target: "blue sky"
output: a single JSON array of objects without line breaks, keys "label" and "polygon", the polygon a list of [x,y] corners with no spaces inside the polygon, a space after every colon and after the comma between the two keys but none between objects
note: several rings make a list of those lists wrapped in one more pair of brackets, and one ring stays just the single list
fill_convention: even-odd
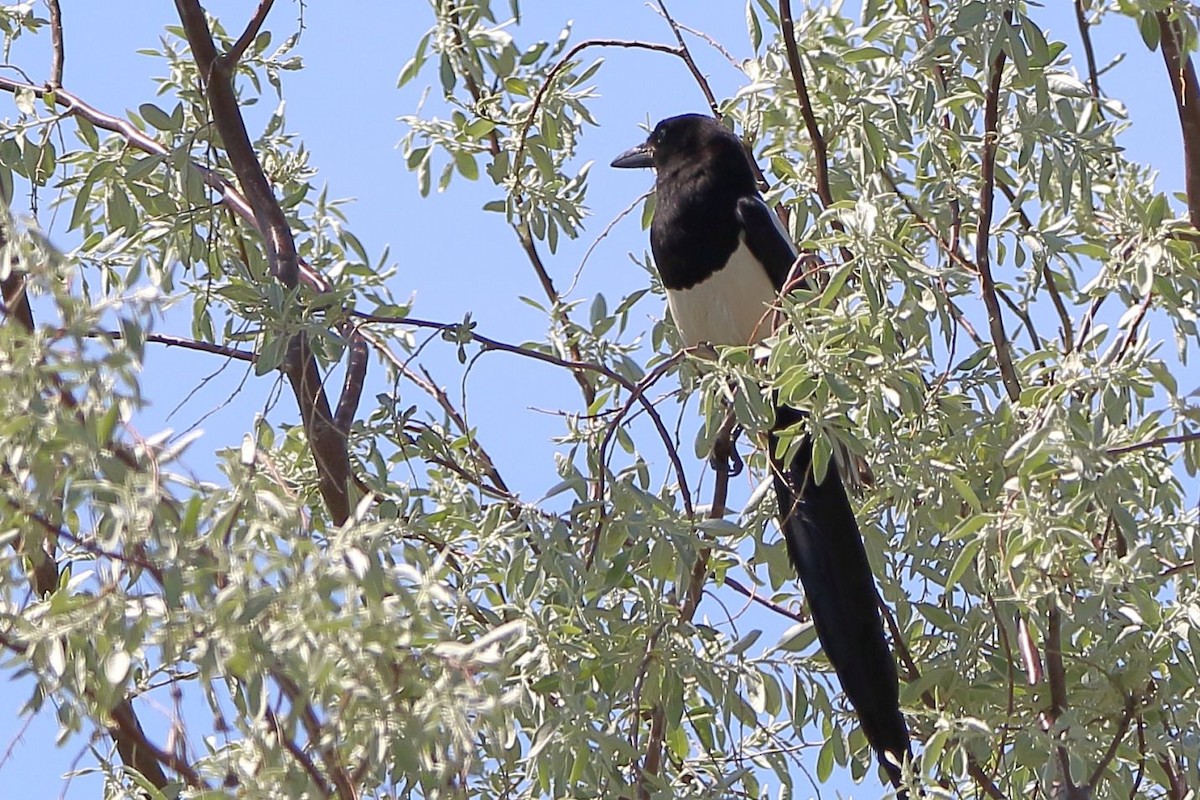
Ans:
[{"label": "blue sky", "polygon": [[[365,0],[353,3],[306,3],[304,32],[298,48],[307,68],[284,76],[288,127],[303,139],[332,197],[353,197],[348,224],[374,257],[389,245],[400,272],[391,286],[399,299],[416,294],[415,316],[453,322],[471,311],[482,333],[511,342],[542,338],[547,320],[518,299],[521,294],[541,300],[539,284],[501,216],[479,210],[500,192],[488,182],[455,181],[447,192],[422,199],[396,145],[404,132],[396,117],[415,111],[424,79],[397,91],[396,76],[432,19],[425,2]],[[702,96],[679,60],[639,51],[606,50],[606,66],[593,78],[600,96],[591,108],[601,127],[585,131],[580,159],[594,161],[588,203],[593,213],[582,239],[565,243],[547,265],[560,288],[568,286],[587,247],[607,223],[650,185],[650,174],[607,170],[610,158],[642,138],[639,123],[706,107]],[[165,25],[177,23],[171,3],[64,3],[67,88],[103,110],[114,113],[156,100],[152,76],[164,73],[163,63],[135,52],[156,45]],[[546,442],[562,430],[558,419],[528,409],[577,407],[579,391],[566,373],[502,356],[490,356],[480,361],[470,380],[475,391],[503,391],[490,412],[473,406],[472,424],[525,496],[532,498],[556,481],[551,458],[529,458],[530,442]],[[1102,80],[1106,93],[1126,102],[1135,125],[1122,141],[1132,157],[1158,166],[1162,188],[1183,189],[1179,128],[1160,56],[1146,51],[1132,21],[1114,17],[1095,35],[1101,65],[1125,48],[1128,58]],[[56,797],[64,790],[61,776],[81,753],[89,763],[86,734],[55,748],[56,722],[48,710],[28,724],[14,716],[28,694],[27,682],[11,682],[0,672],[0,784],[3,796]],[[528,0],[521,5],[529,26],[522,39],[553,38],[567,20],[574,19],[574,38],[615,37],[672,43],[670,32],[655,12],[639,0]],[[201,392],[170,420],[166,415],[201,376],[221,366],[210,356],[151,349],[147,356],[145,389],[153,404],[137,421],[143,435],[168,427],[182,430],[224,402],[240,375],[240,368]],[[646,277],[626,256],[647,249],[636,215],[624,221],[591,257],[572,297],[588,299],[600,291],[612,301],[642,286]],[[271,393],[271,378],[253,379],[230,404],[204,421],[205,438],[191,451],[195,454],[237,444]],[[749,54],[742,3],[675,2],[676,19],[712,34],[741,58]],[[1053,38],[1063,39],[1080,61],[1082,53],[1069,2],[1054,2],[1034,15]],[[700,41],[691,44],[718,97],[734,93],[743,76]],[[47,73],[49,41],[46,37],[19,46],[11,57],[40,81]],[[296,5],[281,1],[267,22],[277,41],[296,30]],[[227,1],[206,4],[232,30],[239,30],[252,3]],[[71,247],[63,211],[52,226],[45,210],[41,218],[59,244]],[[66,797],[96,797],[97,778],[76,778]],[[273,421],[292,422],[295,410],[286,396],[272,411]],[[458,373],[448,352],[441,380],[457,387]],[[661,300],[649,297],[638,308],[647,316],[661,314]],[[877,796],[878,787],[870,777],[859,796]],[[150,726],[159,727],[167,714],[149,710]]]}]

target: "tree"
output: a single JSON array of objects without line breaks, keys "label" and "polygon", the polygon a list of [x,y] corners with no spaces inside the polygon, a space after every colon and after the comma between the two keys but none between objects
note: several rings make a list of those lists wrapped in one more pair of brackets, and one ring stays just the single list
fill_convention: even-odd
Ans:
[{"label": "tree", "polygon": [[[27,714],[53,703],[65,738],[101,729],[115,746],[92,749],[110,796],[721,797],[799,795],[845,764],[856,779],[873,770],[862,733],[832,684],[760,493],[734,514],[729,477],[736,460],[761,479],[771,391],[806,412],[825,469],[842,449],[871,465],[857,509],[884,601],[919,759],[911,780],[930,796],[1187,796],[1198,784],[1197,406],[1182,375],[1197,349],[1200,97],[1190,55],[1198,41],[1192,7],[1158,0],[1077,5],[1081,48],[1047,37],[1036,6],[997,1],[864,3],[860,12],[750,0],[744,89],[716,98],[692,50],[714,46],[658,5],[669,41],[537,39],[517,3],[439,1],[399,80],[430,83],[443,99],[406,118],[403,155],[425,193],[465,178],[495,185],[485,212],[502,215],[543,289],[544,341],[507,343],[472,322],[421,319],[382,259],[353,236],[346,211],[325,196],[280,106],[250,135],[243,112],[253,99],[283,100],[299,27],[264,0],[248,22],[209,19],[197,0],[176,0],[180,23],[164,40],[160,99],[118,118],[64,86],[60,5],[52,0],[45,20],[24,3],[0,10],[6,36],[49,38],[49,79],[0,76],[20,115],[0,128],[0,182],[7,200],[55,187],[81,243],[64,253],[33,214],[5,216],[0,367],[1,644],[6,671],[34,677]],[[765,193],[806,253],[815,288],[786,296],[769,357],[729,348],[713,363],[679,352],[669,323],[639,328],[646,291],[581,307],[554,280],[559,245],[582,234],[590,172],[579,160],[604,51],[651,50],[665,69],[689,69],[716,114],[744,135],[762,169]],[[199,457],[185,439],[134,437],[126,426],[160,377],[139,372],[146,347],[178,346],[253,365],[253,381],[278,381],[297,409],[248,420],[243,446]],[[553,448],[557,485],[515,488],[450,383],[464,381],[484,354],[565,371],[579,388]],[[1187,195],[1170,198],[1117,145],[1127,120],[1121,101],[1105,94],[1089,36],[1130,18],[1165,66],[1152,80],[1174,89],[1183,137]],[[145,721],[148,699],[208,710],[175,716],[167,732]],[[153,322],[165,313],[188,315],[191,336],[156,334]],[[741,626],[725,608],[737,598],[759,610],[763,625]],[[704,412],[669,421],[677,384]],[[192,478],[190,460],[214,459],[222,481]],[[726,466],[698,476],[714,447]],[[336,394],[327,376],[341,363],[346,380]],[[676,433],[700,426],[693,453]],[[435,353],[457,355],[457,375]]]}]

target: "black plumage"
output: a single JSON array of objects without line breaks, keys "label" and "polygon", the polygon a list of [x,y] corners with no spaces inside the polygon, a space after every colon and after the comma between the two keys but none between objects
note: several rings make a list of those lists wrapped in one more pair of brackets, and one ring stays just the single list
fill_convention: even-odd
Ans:
[{"label": "black plumage", "polygon": [[[758,192],[752,164],[738,137],[709,116],[685,115],[660,121],[646,142],[616,158],[613,167],[653,167],[656,171],[656,206],[651,228],[651,248],[677,325],[686,343],[748,344],[770,334],[768,310],[785,283],[797,255],[790,240]],[[784,465],[776,455],[779,433],[803,420],[802,412],[777,404],[775,424],[769,437],[769,454],[782,531],[791,560],[805,589],[818,637],[860,719],[862,728],[893,783],[899,786],[901,774],[884,753],[899,761],[911,757],[908,731],[899,707],[897,669],[884,635],[877,594],[861,535],[837,467],[831,464],[822,483],[813,480],[811,439],[806,435],[791,462]]]}]

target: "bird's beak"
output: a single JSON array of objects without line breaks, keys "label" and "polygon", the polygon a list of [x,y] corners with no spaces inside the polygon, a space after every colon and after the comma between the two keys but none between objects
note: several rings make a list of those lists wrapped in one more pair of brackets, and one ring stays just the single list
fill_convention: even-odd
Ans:
[{"label": "bird's beak", "polygon": [[648,141],[624,152],[611,162],[611,167],[622,168],[648,168],[653,166],[652,148]]}]

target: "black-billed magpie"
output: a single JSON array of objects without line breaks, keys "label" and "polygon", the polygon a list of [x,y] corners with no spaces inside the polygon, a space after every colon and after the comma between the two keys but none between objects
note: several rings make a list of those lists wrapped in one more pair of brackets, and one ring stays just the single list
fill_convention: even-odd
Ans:
[{"label": "black-billed magpie", "polygon": [[[651,226],[651,248],[676,326],[687,344],[747,345],[770,335],[770,311],[798,256],[793,244],[758,191],[751,161],[739,138],[711,117],[685,114],[660,121],[644,143],[620,155],[611,165],[624,168],[653,167],[656,172],[656,205]],[[790,465],[776,457],[779,433],[804,419],[800,411],[778,404],[768,452],[786,547],[806,592],[818,637],[859,717],[864,733],[895,786],[900,786],[901,772],[885,753],[897,762],[911,757],[908,731],[899,707],[897,668],[885,639],[874,582],[858,526],[836,465],[831,464],[822,483],[812,477],[812,439],[806,435]]]}]

